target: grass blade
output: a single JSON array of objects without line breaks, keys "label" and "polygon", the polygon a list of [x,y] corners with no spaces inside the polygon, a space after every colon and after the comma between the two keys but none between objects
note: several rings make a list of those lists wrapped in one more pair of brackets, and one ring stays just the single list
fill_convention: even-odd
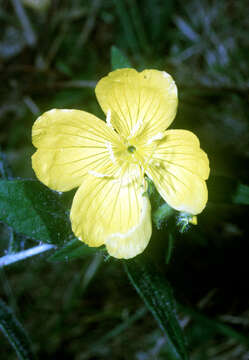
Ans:
[{"label": "grass blade", "polygon": [[12,346],[15,350],[19,360],[31,360],[36,359],[31,349],[31,343],[24,329],[15,316],[11,309],[0,299],[0,328]]},{"label": "grass blade", "polygon": [[133,286],[144,301],[146,305],[153,315],[161,328],[165,333],[171,342],[179,356],[184,360],[188,359],[184,336],[176,317],[175,310],[175,302],[170,284],[166,280],[163,276],[161,276],[151,264],[145,263],[140,259],[135,259],[124,262],[125,270]]}]

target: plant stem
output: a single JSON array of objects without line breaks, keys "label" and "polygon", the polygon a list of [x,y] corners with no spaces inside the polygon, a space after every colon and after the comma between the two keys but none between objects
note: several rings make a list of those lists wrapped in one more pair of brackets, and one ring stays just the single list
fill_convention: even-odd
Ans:
[{"label": "plant stem", "polygon": [[0,267],[6,266],[16,262],[19,261],[25,260],[26,258],[34,256],[50,250],[56,248],[56,246],[49,244],[42,244],[32,248],[18,252],[19,253],[7,255],[0,258]]}]

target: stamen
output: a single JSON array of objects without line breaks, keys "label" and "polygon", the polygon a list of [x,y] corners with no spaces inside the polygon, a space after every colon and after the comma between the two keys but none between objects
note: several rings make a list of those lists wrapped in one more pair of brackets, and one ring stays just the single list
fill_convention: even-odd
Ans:
[{"label": "stamen", "polygon": [[152,137],[152,138],[147,141],[147,145],[151,144],[153,141],[160,140],[164,137],[165,133],[164,135],[162,132],[160,132],[158,133]]},{"label": "stamen", "polygon": [[134,136],[138,131],[139,128],[142,124],[142,119],[140,119],[140,121],[139,119],[131,130],[130,137],[129,135],[128,140],[129,138]]},{"label": "stamen", "polygon": [[148,163],[150,165],[152,165],[158,168],[160,168],[162,165],[163,164],[158,161],[155,161],[153,158],[149,160]]},{"label": "stamen", "polygon": [[100,178],[109,177],[109,178],[112,177],[111,175],[99,173],[92,170],[89,170],[88,173],[96,177]]},{"label": "stamen", "polygon": [[116,158],[115,158],[112,146],[112,143],[108,141],[107,140],[106,145],[107,149],[109,153],[111,161],[114,163],[116,162]]},{"label": "stamen", "polygon": [[106,122],[109,127],[113,129],[113,127],[111,123],[111,111],[112,110],[108,109],[106,118]]}]

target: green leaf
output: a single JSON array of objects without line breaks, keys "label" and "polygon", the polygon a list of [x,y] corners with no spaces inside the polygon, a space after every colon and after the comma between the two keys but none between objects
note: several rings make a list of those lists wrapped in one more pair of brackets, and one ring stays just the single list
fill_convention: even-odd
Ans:
[{"label": "green leaf", "polygon": [[[9,244],[7,252],[10,254],[10,253],[14,253],[20,251],[22,245],[24,240],[22,235],[20,234],[16,234],[14,230],[10,227],[8,227],[9,237]],[[6,158],[6,156],[1,150],[1,146],[0,148],[0,174],[1,178],[5,180],[12,179],[12,173]]]},{"label": "green leaf", "polygon": [[175,306],[175,302],[170,284],[167,281],[164,276],[160,275],[156,270],[152,264],[145,263],[138,258],[123,262],[125,269],[131,282],[157,321],[159,325],[168,337],[177,352],[182,359],[187,360],[188,358],[184,336],[176,317]]},{"label": "green leaf", "polygon": [[0,328],[12,346],[15,350],[19,359],[22,360],[29,360],[36,359],[31,349],[31,343],[24,329],[15,316],[10,308],[0,299]]},{"label": "green leaf", "polygon": [[126,56],[122,53],[123,52],[116,47],[117,46],[112,46],[111,49],[111,62],[112,70],[114,70],[124,68],[130,68],[132,67],[129,61]]},{"label": "green leaf", "polygon": [[153,182],[147,177],[146,179],[147,183],[147,191],[146,191],[150,199],[152,207],[152,220],[158,230],[160,230],[162,226],[162,224],[171,218],[176,212],[175,210],[168,205],[158,192]]},{"label": "green leaf", "polygon": [[82,257],[88,256],[93,254],[96,253],[97,249],[92,247],[89,247],[77,239],[73,239],[68,243],[60,249],[56,251],[53,255],[48,258],[49,261],[53,262],[66,261],[77,258]]},{"label": "green leaf", "polygon": [[16,232],[21,233],[30,238],[47,243],[60,244],[71,239],[73,235],[71,229],[70,222],[60,199],[60,195],[44,186],[40,182],[33,180],[0,180],[0,220],[12,227]]},{"label": "green leaf", "polygon": [[172,208],[166,203],[164,203],[155,210],[152,215],[153,222],[154,222],[158,230],[159,229],[160,229],[162,225],[163,222],[165,221],[175,213],[175,210]]}]

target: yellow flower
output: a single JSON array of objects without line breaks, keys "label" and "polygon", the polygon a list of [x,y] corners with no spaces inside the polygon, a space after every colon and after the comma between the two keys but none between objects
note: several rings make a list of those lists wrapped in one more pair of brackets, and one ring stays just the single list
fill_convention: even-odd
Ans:
[{"label": "yellow flower", "polygon": [[143,252],[151,238],[151,211],[150,202],[146,194],[147,184],[144,176],[147,175],[154,183],[157,189],[166,202],[174,209],[195,215],[202,211],[207,201],[207,190],[205,181],[209,174],[209,165],[207,156],[200,148],[198,139],[192,132],[184,130],[165,130],[174,119],[177,107],[177,88],[171,76],[165,72],[154,70],[145,70],[140,73],[133,69],[121,69],[112,72],[97,83],[96,95],[100,105],[106,115],[106,123],[89,113],[78,110],[54,109],[46,112],[37,119],[33,127],[33,143],[37,150],[32,158],[32,166],[39,180],[52,189],[59,191],[66,191],[79,187],[74,198],[70,215],[73,231],[78,238],[90,246],[100,246],[105,244],[110,255],[119,258],[131,258]]}]

